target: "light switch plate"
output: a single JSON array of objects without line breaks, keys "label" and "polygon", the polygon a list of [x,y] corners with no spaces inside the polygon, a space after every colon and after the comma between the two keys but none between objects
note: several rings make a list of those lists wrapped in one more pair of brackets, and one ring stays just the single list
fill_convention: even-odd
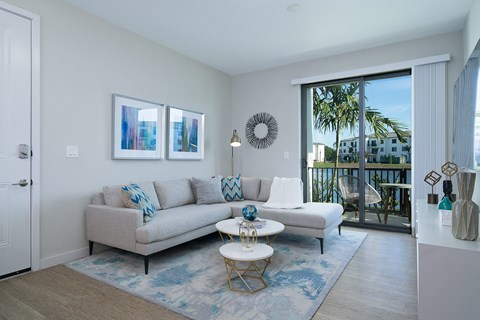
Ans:
[{"label": "light switch plate", "polygon": [[78,146],[66,146],[66,157],[69,158],[75,158],[79,157],[78,148]]},{"label": "light switch plate", "polygon": [[286,151],[284,153],[284,159],[289,159],[289,153],[290,152]]}]

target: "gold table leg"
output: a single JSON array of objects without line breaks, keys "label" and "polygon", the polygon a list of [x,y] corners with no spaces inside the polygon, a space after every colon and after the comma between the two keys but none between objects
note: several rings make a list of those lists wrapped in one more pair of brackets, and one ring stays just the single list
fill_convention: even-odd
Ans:
[{"label": "gold table leg", "polygon": [[[230,234],[224,234],[228,236],[229,240],[233,242],[234,241],[235,241],[234,237]],[[225,240],[223,236],[223,233],[219,231],[218,232],[223,243],[224,241],[225,243]]]},{"label": "gold table leg", "polygon": [[270,236],[265,236],[267,241],[268,246],[269,245],[273,243],[277,238],[279,234],[278,232],[277,234],[276,234],[271,238],[268,237]]},{"label": "gold table leg", "polygon": [[[263,277],[266,270],[271,261],[271,258],[264,259],[259,261],[264,261],[265,265],[261,268],[255,263],[258,261],[250,261],[247,267],[243,269],[236,266],[238,261],[230,259],[224,257],[224,260],[227,273],[227,279],[230,290],[238,292],[249,293],[253,294],[268,287],[268,286]],[[246,281],[247,278],[252,278],[260,280],[262,282],[263,286],[254,290]],[[244,290],[236,288],[232,285],[232,279],[239,278],[243,283],[248,290]]]}]

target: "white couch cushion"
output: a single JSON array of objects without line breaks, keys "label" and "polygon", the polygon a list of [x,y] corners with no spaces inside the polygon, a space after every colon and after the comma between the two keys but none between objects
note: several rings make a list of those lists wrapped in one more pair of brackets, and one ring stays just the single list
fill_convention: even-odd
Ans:
[{"label": "white couch cushion", "polygon": [[192,204],[160,211],[153,218],[150,222],[141,227],[136,230],[136,241],[145,244],[166,239],[183,234],[208,225],[214,224],[217,222],[231,217],[231,209],[224,204],[200,205]]}]

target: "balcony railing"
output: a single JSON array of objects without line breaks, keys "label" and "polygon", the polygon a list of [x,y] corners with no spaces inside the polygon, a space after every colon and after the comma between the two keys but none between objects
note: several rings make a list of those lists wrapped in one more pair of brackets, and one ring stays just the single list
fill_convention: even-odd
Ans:
[{"label": "balcony railing", "polygon": [[[359,171],[358,164],[340,164],[338,168],[330,167],[319,168],[313,167],[308,168],[309,177],[311,188],[311,198],[313,202],[335,202],[343,205],[343,201],[341,193],[338,187],[338,180],[341,175],[348,175],[359,176]],[[365,170],[365,182],[375,188],[382,198],[382,207],[385,206],[386,193],[387,189],[380,187],[380,183],[411,183],[411,169],[410,165],[385,165],[367,164]],[[391,194],[391,199],[393,214],[400,214],[402,209],[404,212],[405,204],[404,193],[399,188]],[[332,191],[332,179],[335,171],[337,172]]]}]

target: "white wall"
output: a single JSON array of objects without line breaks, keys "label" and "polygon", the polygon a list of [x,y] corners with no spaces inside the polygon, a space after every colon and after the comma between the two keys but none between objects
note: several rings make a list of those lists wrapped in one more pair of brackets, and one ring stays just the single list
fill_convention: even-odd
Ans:
[{"label": "white wall", "polygon": [[474,1],[471,9],[468,16],[463,33],[464,45],[464,65],[466,62],[470,56],[480,38],[480,1]]},{"label": "white wall", "polygon": [[[246,176],[281,176],[300,177],[300,91],[298,86],[290,86],[291,80],[296,79],[358,69],[448,53],[452,55],[452,59],[448,64],[447,99],[448,103],[447,126],[447,136],[450,140],[446,142],[449,152],[451,151],[453,85],[463,65],[463,44],[461,31],[404,42],[300,63],[234,76],[232,82],[232,126],[237,129],[244,142],[238,152],[238,162],[241,166],[241,173]],[[258,150],[248,145],[245,139],[245,125],[250,116],[258,112],[267,112],[272,114],[277,120],[279,127],[278,138],[270,148],[263,150]],[[289,152],[289,159],[284,159],[284,152]]]},{"label": "white wall", "polygon": [[[117,184],[135,181],[229,173],[230,103],[230,77],[225,74],[99,19],[62,2],[53,0],[7,0],[7,2],[41,16],[41,251],[42,260],[86,247],[84,207],[89,203],[91,195],[107,184]],[[112,115],[111,96],[114,92],[151,101],[168,104],[206,113],[205,140],[205,161],[153,161],[111,160],[111,145]],[[75,159],[65,159],[65,145],[78,145],[80,158]]]}]

